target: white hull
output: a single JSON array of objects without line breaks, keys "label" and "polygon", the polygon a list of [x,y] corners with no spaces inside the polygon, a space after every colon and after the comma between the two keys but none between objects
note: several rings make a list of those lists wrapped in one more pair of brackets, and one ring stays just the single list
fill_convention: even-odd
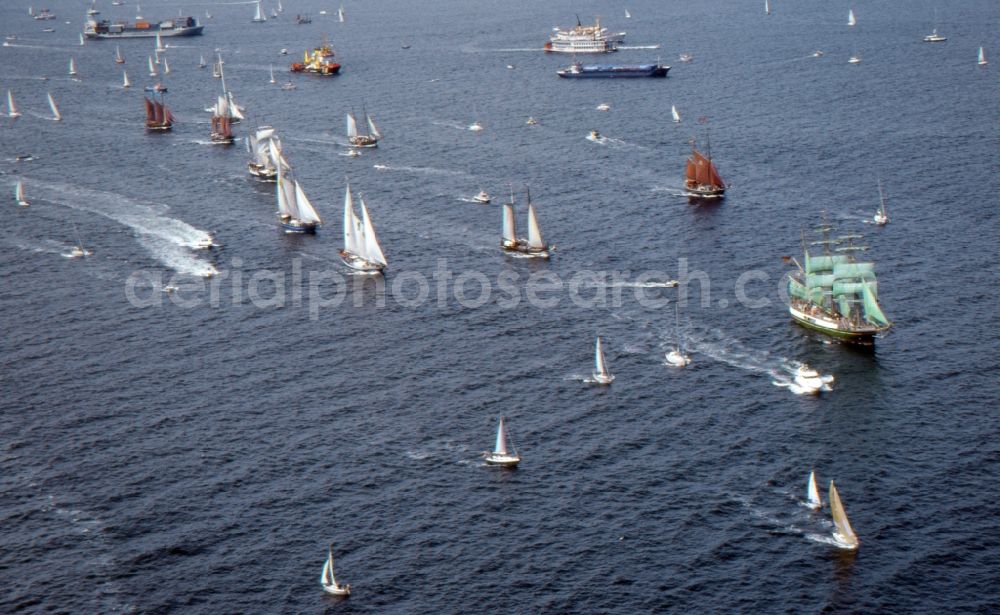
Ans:
[{"label": "white hull", "polygon": [[592,374],[592,382],[596,384],[603,385],[609,385],[615,380],[615,376],[610,374],[604,375],[596,372]]},{"label": "white hull", "polygon": [[484,453],[484,460],[486,464],[508,467],[516,466],[520,462],[520,457],[515,455],[506,455],[494,453]]},{"label": "white hull", "polygon": [[668,364],[675,367],[685,367],[691,363],[691,358],[677,350],[674,350],[667,353],[665,359]]},{"label": "white hull", "polygon": [[350,595],[350,590],[349,585],[342,586],[338,584],[339,585],[333,585],[323,584],[323,588],[326,593],[333,595],[342,596],[346,596]]},{"label": "white hull", "polygon": [[381,264],[372,262],[352,254],[342,252],[340,256],[345,265],[357,271],[371,273],[375,274],[384,272],[385,266]]}]

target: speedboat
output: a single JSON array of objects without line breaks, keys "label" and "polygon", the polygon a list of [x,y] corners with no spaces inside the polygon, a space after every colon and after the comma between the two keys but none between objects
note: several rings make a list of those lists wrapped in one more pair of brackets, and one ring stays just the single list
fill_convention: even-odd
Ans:
[{"label": "speedboat", "polygon": [[805,364],[803,364],[796,369],[794,374],[793,383],[802,392],[813,394],[817,394],[824,390],[830,390],[828,384],[834,380],[832,375],[822,376],[814,369]]},{"label": "speedboat", "polygon": [[480,190],[480,192],[471,199],[478,203],[486,204],[490,203],[491,199],[490,195],[484,190]]},{"label": "speedboat", "polygon": [[820,50],[815,50],[811,55],[811,57],[821,57],[825,54]]},{"label": "speedboat", "polygon": [[596,108],[596,110],[601,111],[609,111],[611,107],[608,103],[600,103]]},{"label": "speedboat", "polygon": [[682,352],[680,349],[674,349],[667,353],[665,357],[667,364],[676,367],[685,367],[691,363],[690,357]]},{"label": "speedboat", "polygon": [[468,130],[473,131],[482,131],[483,129],[482,125],[477,121],[474,121],[468,128]]},{"label": "speedboat", "polygon": [[693,59],[693,55],[689,53],[682,53],[679,57],[680,61],[686,63],[691,62]]},{"label": "speedboat", "polygon": [[861,60],[859,56],[857,55],[853,55],[849,58],[848,63],[853,65],[860,64]]}]

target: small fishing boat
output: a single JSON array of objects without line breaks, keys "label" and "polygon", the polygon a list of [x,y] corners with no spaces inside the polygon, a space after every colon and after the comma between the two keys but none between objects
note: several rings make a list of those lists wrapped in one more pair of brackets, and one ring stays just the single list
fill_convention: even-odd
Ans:
[{"label": "small fishing boat", "polygon": [[74,57],[69,60],[68,73],[71,76],[77,76],[77,70]]},{"label": "small fishing boat", "polygon": [[849,12],[847,25],[850,26],[855,26],[857,22],[853,9],[849,9]]},{"label": "small fishing boat", "polygon": [[359,199],[362,216],[360,220],[355,213],[351,189],[348,181],[345,192],[343,229],[344,233],[344,247],[339,253],[343,262],[350,268],[360,272],[376,274],[383,272],[388,265],[379,243],[363,197]]},{"label": "small fishing boat", "polygon": [[599,335],[596,340],[595,351],[595,368],[592,374],[592,381],[597,384],[604,385],[610,385],[616,377],[608,371],[607,365],[603,351],[601,338]]},{"label": "small fishing boat", "polygon": [[512,452],[508,451],[507,443],[508,437],[505,425],[505,418],[500,416],[495,446],[492,452],[487,451],[482,453],[485,463],[489,465],[495,465],[505,467],[514,467],[522,460],[511,442]]},{"label": "small fishing boat", "polygon": [[305,194],[299,182],[290,177],[286,177],[286,170],[290,171],[283,162],[283,157],[275,142],[271,140],[269,147],[273,163],[277,170],[276,192],[278,204],[278,215],[281,226],[289,233],[315,233],[317,228],[322,224],[321,218]]},{"label": "small fishing boat", "polygon": [[923,37],[923,42],[929,42],[933,43],[938,42],[943,42],[947,41],[947,38],[939,34],[936,28],[932,29],[932,33]]},{"label": "small fishing boat", "polygon": [[328,557],[323,566],[321,577],[321,584],[325,592],[333,595],[346,596],[350,595],[350,584],[341,585],[336,581],[334,573],[334,561],[331,544],[328,553]]},{"label": "small fishing boat", "polygon": [[123,70],[123,80],[122,85],[123,89],[126,89],[130,87],[130,82],[126,71]]},{"label": "small fishing boat", "polygon": [[873,221],[876,225],[883,226],[887,224],[889,220],[886,209],[886,200],[881,180],[879,177],[878,181],[878,185],[880,200],[879,208],[873,217]]},{"label": "small fishing boat", "polygon": [[672,105],[671,110],[671,112],[672,118],[675,123],[680,123],[681,121],[681,117],[676,107],[677,106]]},{"label": "small fishing boat", "polygon": [[49,105],[53,115],[51,119],[58,122],[62,120],[61,114],[50,91],[47,95]]},{"label": "small fishing boat", "polygon": [[[173,121],[173,115],[165,104],[165,95],[167,88],[160,86],[156,86],[153,88],[146,88],[152,90],[151,96],[145,96],[144,99],[146,111],[146,129],[152,131],[168,131],[172,129]],[[156,98],[159,93],[159,99]]]},{"label": "small fishing boat", "polygon": [[549,258],[553,247],[546,244],[542,236],[535,209],[530,197],[530,189],[527,193],[528,211],[528,222],[529,234],[527,239],[517,237],[514,213],[514,199],[513,194],[511,190],[511,201],[503,205],[502,221],[503,225],[501,248],[507,253],[519,253],[529,257],[544,258]]},{"label": "small fishing boat", "polygon": [[702,154],[697,148],[692,139],[692,152],[687,161],[685,173],[685,190],[689,197],[701,199],[723,198],[726,189],[726,185],[718,173],[711,157],[710,147],[706,148],[707,154]]},{"label": "small fishing boat", "polygon": [[986,66],[988,63],[985,56],[984,49],[981,45],[978,51],[977,65],[982,66]]},{"label": "small fishing boat", "polygon": [[357,122],[352,111],[346,115],[346,130],[349,143],[353,147],[376,147],[379,140],[382,136],[374,122],[373,118],[364,111],[365,124],[362,127],[362,131],[359,131]]},{"label": "small fishing boat", "polygon": [[817,483],[814,471],[811,471],[807,483],[807,498],[808,506],[814,510],[818,510],[823,506],[819,495]]},{"label": "small fishing boat", "polygon": [[15,200],[17,204],[21,207],[28,207],[30,204],[26,198],[23,184],[23,180],[19,179],[18,180],[15,187]]},{"label": "small fishing boat", "polygon": [[211,119],[211,126],[210,139],[212,142],[230,145],[234,142],[234,138],[231,127],[230,114],[228,108],[228,102],[224,96],[220,95]]},{"label": "small fishing boat", "polygon": [[481,189],[479,193],[472,198],[473,201],[483,204],[487,204],[491,202],[491,197],[486,191]]},{"label": "small fishing boat", "polygon": [[683,337],[680,330],[679,319],[679,311],[680,301],[675,301],[675,334],[678,341],[676,346],[665,355],[665,359],[667,364],[674,367],[685,367],[691,363],[691,359],[684,350]]},{"label": "small fishing boat", "polygon": [[15,118],[20,116],[21,114],[17,109],[13,98],[12,91],[8,88],[7,99],[7,108],[8,106],[7,115],[10,118]]},{"label": "small fishing boat", "polygon": [[125,61],[122,55],[121,54],[120,49],[117,45],[116,47],[115,62],[118,64],[123,64]]},{"label": "small fishing boat", "polygon": [[828,499],[835,528],[832,536],[837,545],[844,549],[855,550],[859,547],[860,542],[850,523],[833,480],[830,480],[829,493]]}]

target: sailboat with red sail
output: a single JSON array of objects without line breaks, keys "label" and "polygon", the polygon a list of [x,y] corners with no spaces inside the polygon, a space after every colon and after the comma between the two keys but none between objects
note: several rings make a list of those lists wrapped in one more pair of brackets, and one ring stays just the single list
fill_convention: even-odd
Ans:
[{"label": "sailboat with red sail", "polygon": [[234,139],[231,127],[231,121],[228,107],[229,105],[225,97],[220,95],[213,111],[211,122],[211,129],[210,138],[212,142],[224,144],[228,145],[234,143]]},{"label": "sailboat with red sail", "polygon": [[688,196],[696,198],[720,198],[724,196],[726,186],[718,172],[711,158],[710,149],[706,149],[707,155],[698,150],[694,141],[692,139],[692,152],[687,161],[685,176],[685,190]]},{"label": "sailboat with red sail", "polygon": [[164,97],[167,89],[158,85],[146,90],[151,92],[151,96],[144,97],[146,113],[146,126],[147,130],[156,131],[167,131],[172,129],[174,117],[165,104]]}]

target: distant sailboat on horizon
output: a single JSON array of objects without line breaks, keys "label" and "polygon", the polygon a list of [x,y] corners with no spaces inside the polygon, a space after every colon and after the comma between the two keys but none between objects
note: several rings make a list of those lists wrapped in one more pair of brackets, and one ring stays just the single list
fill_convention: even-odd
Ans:
[{"label": "distant sailboat on horizon", "polygon": [[823,506],[819,495],[817,483],[814,471],[811,471],[809,475],[807,486],[807,500],[809,507],[814,510],[818,510]]},{"label": "distant sailboat on horizon", "polygon": [[485,463],[489,465],[495,465],[505,467],[514,467],[522,460],[511,442],[512,452],[508,451],[507,444],[508,437],[505,424],[505,419],[502,415],[499,420],[495,445],[492,452],[487,451],[482,453]]},{"label": "distant sailboat on horizon", "polygon": [[321,575],[321,584],[325,592],[333,595],[346,596],[350,595],[350,584],[341,585],[336,581],[334,573],[334,561],[331,544],[328,553],[328,557],[325,561]]},{"label": "distant sailboat on horizon", "polygon": [[857,22],[853,9],[849,9],[849,12],[847,25],[850,26],[855,26]]},{"label": "distant sailboat on horizon", "polygon": [[596,340],[595,349],[595,367],[592,376],[592,382],[601,385],[610,385],[616,377],[608,371],[606,360],[602,347],[602,341],[599,335]]},{"label": "distant sailboat on horizon", "polygon": [[61,114],[50,91],[47,95],[49,105],[53,115],[52,120],[57,122],[62,120]]},{"label": "distant sailboat on horizon", "polygon": [[846,513],[833,480],[831,479],[829,489],[829,502],[833,521],[836,529],[833,534],[833,538],[837,545],[845,549],[854,550],[859,547],[860,542],[849,521]]}]

